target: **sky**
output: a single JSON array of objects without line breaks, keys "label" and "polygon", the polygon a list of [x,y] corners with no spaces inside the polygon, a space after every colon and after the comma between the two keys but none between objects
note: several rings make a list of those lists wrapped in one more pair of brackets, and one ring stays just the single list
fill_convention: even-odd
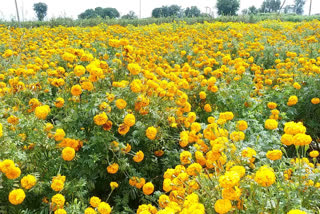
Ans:
[{"label": "sky", "polygon": [[[191,0],[17,0],[17,2],[21,20],[36,20],[36,16],[33,10],[33,3],[43,2],[48,5],[47,15],[45,19],[46,20],[59,17],[67,17],[76,19],[78,15],[87,9],[98,7],[112,7],[117,9],[121,16],[127,14],[130,10],[134,11],[139,16],[139,2],[141,1],[141,17],[143,18],[150,17],[153,9],[165,5],[176,4],[184,8],[196,5],[202,12],[210,11],[205,7],[209,7],[216,17],[216,11],[215,6],[217,0],[196,0],[198,1]],[[7,20],[16,19],[15,0],[0,0],[0,20]],[[240,0],[240,11],[253,5],[259,8],[264,0]],[[312,14],[320,13],[320,0],[313,0]],[[304,11],[305,15],[308,13],[310,0],[306,0]],[[292,4],[294,0],[287,0],[286,6]]]}]

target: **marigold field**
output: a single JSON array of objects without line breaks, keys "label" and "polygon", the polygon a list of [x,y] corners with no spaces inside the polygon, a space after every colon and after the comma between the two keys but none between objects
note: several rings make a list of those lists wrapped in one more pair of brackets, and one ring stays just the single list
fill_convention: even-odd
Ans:
[{"label": "marigold field", "polygon": [[155,25],[137,26],[101,25],[94,27],[67,27],[11,28],[0,25],[0,213],[11,214],[107,214],[111,213],[166,214],[242,213],[257,214],[309,214],[320,213],[320,166],[319,162],[320,108],[320,21],[294,23],[274,21],[263,21],[255,24],[233,23],[206,23],[189,25],[183,22]]}]

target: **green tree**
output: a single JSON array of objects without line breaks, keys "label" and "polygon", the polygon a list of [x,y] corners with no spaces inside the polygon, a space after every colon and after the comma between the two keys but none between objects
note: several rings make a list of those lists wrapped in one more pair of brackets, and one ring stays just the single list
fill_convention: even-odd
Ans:
[{"label": "green tree", "polygon": [[152,17],[158,18],[161,17],[167,17],[178,16],[182,16],[182,14],[183,14],[180,6],[176,5],[172,5],[170,6],[163,6],[160,8],[154,8],[152,11]]},{"label": "green tree", "polygon": [[189,8],[188,6],[184,12],[185,16],[188,17],[196,17],[200,16],[201,13],[197,6],[192,6]]},{"label": "green tree", "polygon": [[295,13],[301,15],[302,15],[304,11],[303,8],[306,2],[305,0],[296,0],[294,1],[294,5]]},{"label": "green tree", "polygon": [[252,6],[248,8],[248,13],[251,14],[257,14],[258,13],[258,9],[254,6]]},{"label": "green tree", "polygon": [[236,13],[239,9],[240,5],[240,0],[218,0],[216,6],[218,10],[218,14],[221,15],[236,15]]},{"label": "green tree", "polygon": [[98,16],[95,11],[96,10],[90,9],[85,10],[83,13],[82,13],[79,15],[78,16],[79,19],[85,19],[96,18]]},{"label": "green tree", "polygon": [[279,11],[279,10],[281,6],[281,1],[279,0],[264,0],[261,6],[260,11],[260,12],[265,13],[271,13]]},{"label": "green tree", "polygon": [[48,10],[47,4],[40,2],[39,3],[35,3],[33,6],[33,10],[34,10],[39,21],[42,21],[47,14],[47,8]]},{"label": "green tree", "polygon": [[134,11],[129,11],[129,13],[125,15],[124,15],[120,18],[125,19],[137,19],[138,18]]},{"label": "green tree", "polygon": [[88,9],[79,15],[78,16],[79,19],[87,19],[99,17],[104,18],[108,17],[111,18],[116,18],[120,17],[120,15],[117,9],[113,8],[105,8],[97,7],[93,10],[94,9]]}]

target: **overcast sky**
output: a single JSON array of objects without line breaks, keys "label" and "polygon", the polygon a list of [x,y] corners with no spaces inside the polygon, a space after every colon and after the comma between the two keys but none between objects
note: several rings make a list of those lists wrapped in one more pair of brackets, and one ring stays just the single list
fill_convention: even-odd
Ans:
[{"label": "overcast sky", "polygon": [[[20,9],[20,16],[22,20],[35,20],[36,18],[33,8],[33,3],[43,2],[48,5],[48,10],[46,19],[50,19],[56,17],[65,17],[76,18],[82,12],[89,8],[102,7],[115,7],[120,13],[120,15],[126,15],[131,9],[139,16],[139,0],[17,0],[19,11]],[[203,12],[206,12],[206,7],[210,7],[216,14],[215,8],[216,0],[196,0],[198,1],[190,0],[141,0],[142,8],[142,18],[151,16],[151,12],[153,8],[167,5],[176,4],[184,8],[195,5]],[[15,17],[16,13],[14,0],[0,0],[0,19],[4,19],[9,20]],[[240,11],[253,5],[260,7],[263,0],[240,0],[241,4]],[[320,13],[320,0],[313,0],[312,14]],[[310,0],[306,0],[305,8],[304,10],[306,15],[308,13]],[[287,4],[292,4],[294,0],[287,0]]]}]

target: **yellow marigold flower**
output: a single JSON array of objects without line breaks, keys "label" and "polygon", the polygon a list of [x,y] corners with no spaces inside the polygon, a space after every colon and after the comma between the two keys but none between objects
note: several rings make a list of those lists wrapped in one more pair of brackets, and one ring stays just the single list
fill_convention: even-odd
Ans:
[{"label": "yellow marigold flower", "polygon": [[19,177],[20,177],[21,173],[21,171],[19,167],[17,167],[13,166],[13,167],[8,168],[5,173],[6,177],[9,179],[15,179]]},{"label": "yellow marigold flower", "polygon": [[77,85],[72,86],[71,90],[71,94],[74,96],[78,96],[82,94],[82,90],[81,86],[77,84]]},{"label": "yellow marigold flower", "polygon": [[237,122],[237,127],[239,131],[243,131],[247,129],[248,127],[248,125],[246,121],[242,120],[241,120]]},{"label": "yellow marigold flower", "polygon": [[94,88],[93,83],[89,81],[86,81],[81,83],[81,87],[83,90],[92,91]]},{"label": "yellow marigold flower", "polygon": [[198,163],[192,163],[192,164],[188,166],[187,171],[188,175],[192,176],[192,175],[194,176],[199,175],[202,171],[202,166]]},{"label": "yellow marigold flower", "polygon": [[144,153],[143,152],[139,150],[135,155],[133,158],[134,161],[137,162],[141,162],[144,158]]},{"label": "yellow marigold flower", "polygon": [[44,119],[42,120],[46,119],[47,116],[50,112],[50,107],[47,105],[41,105],[43,106],[39,106],[35,108],[35,114],[38,119]]},{"label": "yellow marigold flower", "polygon": [[101,126],[105,124],[108,120],[108,117],[105,112],[103,112],[99,114],[95,116],[94,115],[94,120],[95,124]]},{"label": "yellow marigold flower", "polygon": [[206,99],[206,93],[203,91],[202,90],[199,94],[200,99],[202,99],[202,100]]},{"label": "yellow marigold flower", "polygon": [[238,172],[232,171],[227,171],[225,174],[219,177],[219,185],[224,188],[231,188],[238,184],[240,180],[240,176]]},{"label": "yellow marigold flower", "polygon": [[210,104],[205,104],[204,109],[206,112],[212,112],[212,108]]},{"label": "yellow marigold flower", "polygon": [[317,158],[319,156],[319,152],[316,150],[312,151],[309,153],[309,156],[313,158]]},{"label": "yellow marigold flower", "polygon": [[319,104],[320,102],[320,98],[312,98],[311,101],[312,104]]},{"label": "yellow marigold flower", "polygon": [[293,141],[294,145],[299,146],[309,145],[312,141],[312,137],[311,139],[310,135],[308,135],[299,133],[297,134],[293,137]]},{"label": "yellow marigold flower", "polygon": [[74,71],[75,75],[79,77],[83,75],[84,73],[85,75],[85,67],[81,65],[77,65],[74,69]]},{"label": "yellow marigold flower", "polygon": [[154,185],[150,182],[149,182],[143,185],[143,192],[145,195],[149,195],[153,193],[154,189]]},{"label": "yellow marigold flower", "polygon": [[296,96],[290,96],[288,101],[287,104],[288,106],[292,106],[297,104],[298,100],[298,97]]},{"label": "yellow marigold flower", "polygon": [[239,199],[241,196],[241,189],[240,189],[236,186],[233,188],[224,188],[222,191],[222,198],[224,199],[235,200],[239,200]]},{"label": "yellow marigold flower", "polygon": [[299,83],[295,82],[293,85],[294,88],[298,90],[301,89],[301,85]]},{"label": "yellow marigold flower", "polygon": [[276,178],[273,169],[267,166],[263,166],[261,167],[260,167],[258,171],[257,171],[255,176],[254,179],[258,184],[264,187],[266,187],[271,186],[274,182],[275,184]]},{"label": "yellow marigold flower", "polygon": [[65,102],[63,98],[59,97],[58,97],[55,102],[56,103],[54,103],[57,108],[62,108]]},{"label": "yellow marigold flower", "polygon": [[10,168],[15,167],[15,165],[13,161],[9,159],[5,159],[4,161],[0,162],[0,169],[3,173],[7,173]]},{"label": "yellow marigold flower", "polygon": [[275,160],[280,160],[282,157],[282,151],[280,150],[270,150],[272,151],[268,151],[266,155],[267,158],[274,161]]},{"label": "yellow marigold flower", "polygon": [[21,180],[21,186],[25,189],[29,190],[30,189],[36,184],[36,180],[35,176],[31,175],[26,175],[28,176],[24,176]]},{"label": "yellow marigold flower", "polygon": [[74,159],[75,155],[75,149],[70,147],[65,147],[62,151],[62,158],[66,161],[72,161]]},{"label": "yellow marigold flower", "polygon": [[112,121],[108,120],[105,124],[102,125],[104,126],[102,126],[105,131],[107,131],[111,130],[113,122],[112,124]]},{"label": "yellow marigold flower", "polygon": [[273,130],[277,128],[278,126],[278,122],[274,119],[267,119],[265,122],[265,128],[271,130]]},{"label": "yellow marigold flower", "polygon": [[19,122],[19,118],[15,116],[12,115],[7,118],[7,122],[13,125],[17,125]]},{"label": "yellow marigold flower", "polygon": [[220,214],[224,214],[230,211],[232,207],[231,201],[227,199],[220,199],[216,201],[214,207],[215,211]]},{"label": "yellow marigold flower", "polygon": [[110,214],[111,212],[111,208],[109,204],[105,202],[101,202],[98,207],[97,209],[100,214]]},{"label": "yellow marigold flower", "polygon": [[245,148],[247,149],[242,150],[241,155],[243,156],[241,157],[248,158],[251,163],[253,163],[255,159],[256,153],[256,151],[249,147]]},{"label": "yellow marigold flower", "polygon": [[64,180],[60,179],[56,177],[54,177],[52,181],[51,187],[54,191],[58,192],[61,191],[64,187]]},{"label": "yellow marigold flower", "polygon": [[163,208],[167,207],[170,201],[170,200],[168,196],[163,194],[163,195],[160,196],[158,202],[160,207]]},{"label": "yellow marigold flower", "polygon": [[228,171],[233,171],[238,173],[240,177],[240,178],[244,177],[245,173],[246,172],[245,167],[241,166],[234,166]]},{"label": "yellow marigold flower", "polygon": [[67,212],[63,209],[58,209],[53,213],[56,214],[67,214]]},{"label": "yellow marigold flower", "polygon": [[117,173],[118,169],[119,169],[119,165],[116,163],[112,163],[114,164],[109,165],[107,168],[108,173],[113,174]]},{"label": "yellow marigold flower", "polygon": [[53,204],[53,206],[59,209],[59,208],[63,208],[65,201],[65,197],[61,194],[57,193],[59,194],[54,195],[51,200]]},{"label": "yellow marigold flower", "polygon": [[141,68],[138,64],[134,63],[129,63],[127,67],[129,71],[132,75],[137,75],[141,72]]},{"label": "yellow marigold flower", "polygon": [[97,213],[93,208],[89,207],[85,209],[84,214],[96,214]]},{"label": "yellow marigold flower", "polygon": [[127,102],[125,100],[121,99],[117,99],[116,101],[116,105],[118,109],[123,109],[127,106]]},{"label": "yellow marigold flower", "polygon": [[115,188],[119,188],[117,187],[119,186],[117,182],[110,182],[110,186],[113,191]]},{"label": "yellow marigold flower", "polygon": [[297,209],[293,209],[291,210],[286,214],[308,214],[305,212]]},{"label": "yellow marigold flower", "polygon": [[63,129],[57,129],[54,135],[54,137],[55,141],[59,141],[63,140],[66,134],[65,133]]},{"label": "yellow marigold flower", "polygon": [[130,128],[131,127],[127,125],[123,123],[124,124],[120,124],[118,128],[118,133],[122,135],[125,135],[128,131],[129,133]]},{"label": "yellow marigold flower", "polygon": [[269,109],[273,110],[274,109],[277,107],[277,104],[273,102],[269,102],[267,105]]},{"label": "yellow marigold flower", "polygon": [[154,140],[157,134],[157,129],[155,127],[151,126],[152,127],[148,127],[146,131],[146,135],[148,139],[153,140]]},{"label": "yellow marigold flower", "polygon": [[14,189],[16,190],[12,190],[9,194],[9,202],[14,205],[16,205],[20,204],[24,201],[25,197],[26,196],[24,191],[21,189]]},{"label": "yellow marigold flower", "polygon": [[3,127],[1,123],[0,124],[0,137],[4,136],[3,135]]},{"label": "yellow marigold flower", "polygon": [[239,131],[240,132],[232,132],[230,135],[230,139],[234,141],[235,142],[237,142],[245,139],[245,134],[243,132]]},{"label": "yellow marigold flower", "polygon": [[187,164],[191,163],[192,154],[188,151],[184,151],[180,153],[180,160],[182,164]]},{"label": "yellow marigold flower", "polygon": [[91,206],[95,208],[98,207],[101,202],[101,199],[95,196],[94,196],[90,198],[90,202],[89,202]]},{"label": "yellow marigold flower", "polygon": [[286,134],[295,135],[299,133],[305,134],[306,132],[306,127],[304,127],[304,125],[300,122],[296,123],[291,121],[292,122],[289,122],[285,123],[284,130],[284,131]]},{"label": "yellow marigold flower", "polygon": [[124,119],[124,124],[125,124],[130,127],[132,127],[135,123],[135,116],[132,114],[127,114]]}]

